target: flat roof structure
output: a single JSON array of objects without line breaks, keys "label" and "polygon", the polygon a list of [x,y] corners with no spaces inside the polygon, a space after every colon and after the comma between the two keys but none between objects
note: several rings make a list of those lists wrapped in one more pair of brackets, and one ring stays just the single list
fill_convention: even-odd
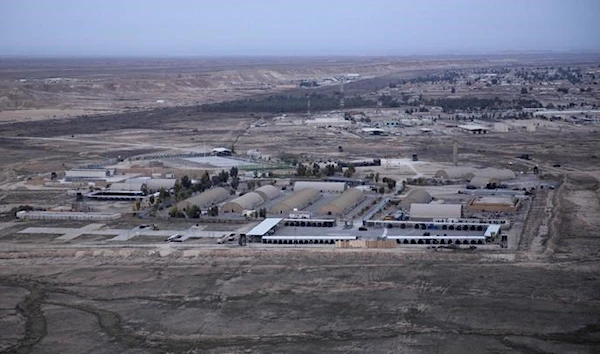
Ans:
[{"label": "flat roof structure", "polygon": [[428,203],[430,204],[413,203],[410,207],[410,211],[409,211],[411,219],[423,219],[446,218],[462,218],[462,204],[436,204]]},{"label": "flat roof structure", "polygon": [[276,226],[284,219],[282,218],[267,218],[262,221],[262,222],[246,233],[247,236],[263,236],[265,235]]},{"label": "flat roof structure", "polygon": [[484,126],[472,124],[468,124],[466,125],[459,125],[458,127],[464,130],[466,130],[471,132],[474,134],[481,134],[481,133],[485,134],[490,128]]},{"label": "flat roof structure", "polygon": [[85,198],[100,200],[139,200],[143,199],[147,197],[142,191],[120,191],[104,190],[102,191],[98,191],[92,192],[85,194]]},{"label": "flat roof structure", "polygon": [[121,213],[109,213],[87,212],[63,212],[41,211],[20,211],[16,213],[17,219],[42,220],[112,220],[116,220],[121,217]]},{"label": "flat roof structure", "polygon": [[485,232],[484,236],[486,237],[490,237],[497,236],[499,233],[501,228],[500,225],[489,225]]}]

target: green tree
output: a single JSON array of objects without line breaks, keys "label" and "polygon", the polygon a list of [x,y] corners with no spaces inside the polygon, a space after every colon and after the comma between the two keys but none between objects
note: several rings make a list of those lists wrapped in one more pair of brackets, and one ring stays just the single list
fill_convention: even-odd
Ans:
[{"label": "green tree", "polygon": [[344,173],[344,177],[352,177],[352,176],[356,171],[354,165],[350,164]]},{"label": "green tree", "polygon": [[188,218],[198,218],[200,214],[200,208],[196,205],[192,205],[192,206],[187,208],[186,210],[186,214]]},{"label": "green tree", "polygon": [[159,192],[159,197],[161,200],[165,200],[169,197],[169,193],[163,188],[161,188]]},{"label": "green tree", "polygon": [[190,189],[192,183],[190,179],[187,175],[184,175],[181,179],[181,183],[182,187],[186,190]]},{"label": "green tree", "polygon": [[237,177],[233,177],[230,184],[233,189],[236,190],[237,190],[237,189],[239,185],[239,178]]},{"label": "green tree", "polygon": [[296,173],[297,176],[305,176],[307,173],[307,169],[305,165],[301,163],[298,163]]},{"label": "green tree", "polygon": [[320,166],[319,164],[315,162],[312,167],[312,172],[314,176],[320,176]]},{"label": "green tree", "polygon": [[229,174],[232,178],[234,178],[238,177],[238,173],[239,173],[238,167],[234,166],[232,167],[231,168]]},{"label": "green tree", "polygon": [[172,217],[178,217],[179,215],[179,211],[177,207],[178,206],[174,206],[170,208],[169,212],[169,216]]},{"label": "green tree", "polygon": [[528,92],[527,88],[523,87],[521,89],[521,94],[524,95],[528,93]]}]

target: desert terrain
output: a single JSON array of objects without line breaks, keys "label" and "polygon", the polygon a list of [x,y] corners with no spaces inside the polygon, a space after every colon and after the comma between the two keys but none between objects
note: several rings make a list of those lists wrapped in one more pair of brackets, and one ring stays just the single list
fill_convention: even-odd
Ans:
[{"label": "desert terrain", "polygon": [[[600,131],[593,117],[545,119],[511,105],[518,98],[538,101],[542,107],[577,102],[577,109],[594,112],[600,91],[589,76],[575,83],[556,77],[565,94],[540,83],[523,83],[527,93],[508,84],[486,84],[483,75],[504,75],[500,69],[533,72],[552,66],[577,67],[583,75],[598,68],[598,57],[521,57],[477,58],[413,58],[221,60],[93,61],[0,62],[0,214],[0,353],[260,353],[283,352],[410,353],[445,352],[595,353],[600,349],[600,167],[597,156]],[[27,204],[48,210],[77,203],[73,188],[47,184],[51,175],[89,164],[113,166],[124,173],[164,170],[199,180],[206,169],[218,174],[219,169],[173,154],[203,153],[206,147],[234,147],[237,155],[256,150],[278,162],[409,158],[415,153],[420,161],[402,165],[357,167],[356,178],[375,173],[400,180],[433,176],[437,170],[453,165],[453,142],[457,142],[459,166],[510,168],[522,180],[557,182],[557,188],[537,190],[512,219],[508,249],[495,245],[473,248],[400,247],[388,249],[346,249],[314,245],[218,244],[207,239],[178,243],[139,237],[116,243],[96,232],[67,240],[57,234],[26,233],[29,227],[84,229],[90,221],[19,221],[11,210]],[[298,85],[304,79],[318,80],[350,73],[361,75],[344,86],[347,103],[352,97],[370,100],[370,106],[311,111],[230,110],[219,102],[243,99],[267,102],[270,95],[341,97],[339,84],[323,85],[308,91]],[[103,222],[106,228],[125,229],[154,222],[162,229],[184,230],[206,221],[205,230],[228,230],[232,226],[202,219],[168,217],[165,212],[151,216],[131,213],[131,203],[88,203],[94,211],[117,210],[124,214],[120,220]],[[484,99],[497,96],[508,106],[489,110],[483,108],[433,112],[433,100],[454,95]],[[473,135],[455,123],[459,114],[491,131]],[[375,136],[368,129],[386,129],[386,121],[411,120],[403,127]],[[294,169],[271,168],[282,179],[296,178]],[[370,121],[343,121],[357,110]],[[445,198],[455,186],[430,188]],[[494,123],[508,124],[511,131],[493,131]],[[431,75],[452,77],[453,82],[431,79]],[[533,167],[541,169],[540,177],[532,174]],[[244,183],[258,178],[242,175]],[[527,152],[533,159],[516,158]],[[469,78],[481,74],[481,83]],[[148,165],[158,159],[162,165]]]}]

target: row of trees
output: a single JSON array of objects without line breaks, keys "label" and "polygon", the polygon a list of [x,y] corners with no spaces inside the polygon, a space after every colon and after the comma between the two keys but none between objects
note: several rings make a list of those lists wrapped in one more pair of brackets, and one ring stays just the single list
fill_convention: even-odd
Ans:
[{"label": "row of trees", "polygon": [[185,199],[192,195],[193,193],[202,192],[213,187],[220,186],[228,183],[235,190],[239,186],[238,168],[234,166],[228,171],[223,170],[211,177],[206,170],[199,180],[195,184],[186,174],[180,179],[175,182],[174,189],[175,199],[178,201]]}]

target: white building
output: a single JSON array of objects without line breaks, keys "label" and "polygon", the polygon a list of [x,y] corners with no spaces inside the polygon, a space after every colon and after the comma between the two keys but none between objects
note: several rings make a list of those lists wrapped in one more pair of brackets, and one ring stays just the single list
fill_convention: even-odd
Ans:
[{"label": "white building", "polygon": [[74,180],[105,180],[115,175],[116,171],[115,169],[110,169],[98,168],[96,169],[73,169],[65,172],[65,180],[69,181]]},{"label": "white building", "polygon": [[103,221],[116,220],[121,217],[121,213],[108,213],[86,212],[63,212],[41,211],[19,211],[16,215],[18,219],[29,220],[84,220]]}]

